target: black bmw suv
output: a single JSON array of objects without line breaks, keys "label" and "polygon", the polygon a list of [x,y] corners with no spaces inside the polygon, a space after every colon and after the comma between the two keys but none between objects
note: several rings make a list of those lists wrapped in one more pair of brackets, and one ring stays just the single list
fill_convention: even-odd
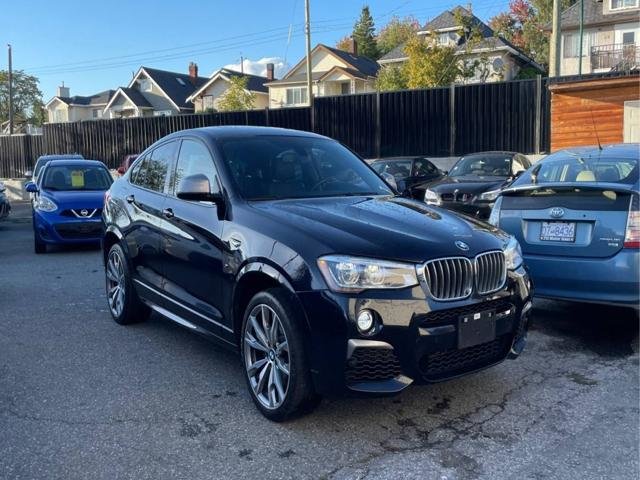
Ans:
[{"label": "black bmw suv", "polygon": [[306,132],[261,127],[214,127],[177,132],[161,139],[141,154],[130,170],[107,191],[103,217],[106,228],[103,244],[108,304],[114,320],[122,325],[143,321],[153,311],[240,352],[251,397],[262,413],[276,422],[312,408],[323,395],[353,392],[380,395],[398,393],[412,383],[437,382],[481,369],[518,355],[524,347],[530,306],[530,284],[517,241],[491,226],[396,194],[364,161],[333,140]]}]

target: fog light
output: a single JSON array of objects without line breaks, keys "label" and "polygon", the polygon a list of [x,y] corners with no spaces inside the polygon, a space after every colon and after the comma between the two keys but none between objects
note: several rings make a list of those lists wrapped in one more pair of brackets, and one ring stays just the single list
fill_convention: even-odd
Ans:
[{"label": "fog light", "polygon": [[358,313],[357,318],[357,326],[360,333],[365,334],[370,333],[374,326],[374,316],[370,310],[363,310]]}]

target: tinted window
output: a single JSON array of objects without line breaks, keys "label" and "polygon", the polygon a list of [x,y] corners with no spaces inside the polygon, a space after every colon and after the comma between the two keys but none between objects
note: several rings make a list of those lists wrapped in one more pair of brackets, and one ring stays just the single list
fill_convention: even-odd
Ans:
[{"label": "tinted window", "polygon": [[498,154],[479,154],[477,155],[469,155],[461,158],[452,169],[449,174],[451,176],[463,176],[467,175],[482,176],[502,176],[506,177],[511,175],[511,167],[512,155]]},{"label": "tinted window", "polygon": [[44,172],[44,177],[42,183],[44,189],[59,191],[82,191],[95,190],[104,191],[108,189],[112,182],[111,176],[105,168],[98,166],[64,165],[55,165],[47,168]]},{"label": "tinted window", "polygon": [[172,141],[164,144],[153,150],[141,163],[138,170],[138,164],[132,173],[132,182],[142,187],[159,192],[163,192],[166,181],[168,172],[174,158],[177,145],[177,141]]},{"label": "tinted window", "polygon": [[244,198],[253,200],[268,199],[318,197],[351,195],[388,195],[392,193],[384,182],[361,160],[337,142],[321,138],[289,136],[265,136],[249,138],[229,138],[220,142],[224,162],[231,173],[239,192]]},{"label": "tinted window", "polygon": [[401,180],[405,179],[411,175],[412,161],[409,159],[400,161],[379,162],[375,163],[373,167],[378,174],[387,173],[393,175],[396,180]]},{"label": "tinted window", "polygon": [[594,158],[577,155],[567,155],[565,151],[549,156],[523,174],[513,185],[518,186],[532,183],[532,173],[536,176],[536,183],[559,182],[563,183],[580,182],[601,182],[635,184],[638,180],[638,159],[628,158],[609,158],[603,155]]},{"label": "tinted window", "polygon": [[181,191],[180,185],[182,180],[186,177],[196,174],[204,174],[209,180],[211,188],[211,193],[217,193],[219,190],[219,184],[217,178],[217,172],[212,158],[206,146],[198,141],[186,139],[182,142],[176,168],[171,181],[170,192],[175,193]]},{"label": "tinted window", "polygon": [[438,172],[437,167],[432,163],[428,160],[424,159],[417,159],[414,163],[414,171],[413,176],[428,176],[433,175]]}]

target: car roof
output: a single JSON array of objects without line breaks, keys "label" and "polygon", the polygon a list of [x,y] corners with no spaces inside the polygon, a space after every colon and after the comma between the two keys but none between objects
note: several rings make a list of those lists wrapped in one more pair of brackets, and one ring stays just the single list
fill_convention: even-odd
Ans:
[{"label": "car roof", "polygon": [[406,156],[390,157],[375,159],[372,163],[384,162],[388,162],[405,161],[418,159],[423,160],[429,160],[428,158],[424,156],[417,155],[415,156]]},{"label": "car roof", "polygon": [[106,168],[105,164],[102,161],[83,159],[62,159],[60,160],[53,160],[48,163],[48,166],[101,166]]},{"label": "car roof", "polygon": [[80,154],[46,154],[48,155],[43,155],[38,158],[38,160],[49,160],[49,161],[53,160],[64,159],[83,159],[84,157]]},{"label": "car roof", "polygon": [[483,151],[481,152],[473,152],[462,155],[462,157],[474,156],[479,155],[508,155],[513,156],[517,154],[523,155],[518,152],[508,151]]},{"label": "car roof", "polygon": [[328,138],[311,132],[297,130],[273,127],[241,126],[217,126],[215,127],[206,127],[183,130],[176,132],[165,137],[162,140],[173,138],[178,138],[190,135],[194,135],[203,138],[208,138],[214,140],[221,140],[233,138],[242,138],[260,136],[289,136],[315,138]]},{"label": "car roof", "polygon": [[573,156],[579,156],[585,158],[606,158],[633,159],[637,160],[640,159],[640,144],[636,143],[627,143],[623,144],[616,144],[608,145],[601,147],[597,146],[576,147],[558,151],[545,158],[557,158],[562,155]]}]

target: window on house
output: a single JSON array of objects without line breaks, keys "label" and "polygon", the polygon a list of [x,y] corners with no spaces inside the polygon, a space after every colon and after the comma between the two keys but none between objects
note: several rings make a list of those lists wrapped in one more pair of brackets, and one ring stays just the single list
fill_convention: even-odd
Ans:
[{"label": "window on house", "polygon": [[54,121],[57,122],[62,122],[66,121],[66,118],[65,111],[61,109],[58,109],[54,111]]},{"label": "window on house", "polygon": [[304,104],[308,103],[307,91],[307,87],[296,87],[292,88],[288,88],[286,91],[286,101],[287,105],[297,105]]},{"label": "window on house", "polygon": [[102,118],[103,114],[103,111],[100,109],[93,109],[92,112],[92,116],[95,120],[96,119]]},{"label": "window on house", "polygon": [[204,111],[211,110],[215,109],[214,104],[214,97],[211,95],[207,95],[202,97],[202,107]]},{"label": "window on house", "polygon": [[345,82],[341,83],[341,94],[345,95],[351,93],[351,82]]},{"label": "window on house", "polygon": [[564,36],[563,43],[563,58],[573,58],[578,57],[579,53],[579,36],[574,34],[568,34]]},{"label": "window on house", "polygon": [[622,43],[626,45],[627,44],[634,44],[635,42],[635,32],[631,31],[632,32],[623,32],[622,37]]},{"label": "window on house", "polygon": [[623,9],[630,8],[634,8],[639,6],[639,0],[611,0],[610,9],[613,10]]},{"label": "window on house", "polygon": [[151,91],[152,87],[150,79],[141,79],[138,81],[140,90],[146,92]]}]

